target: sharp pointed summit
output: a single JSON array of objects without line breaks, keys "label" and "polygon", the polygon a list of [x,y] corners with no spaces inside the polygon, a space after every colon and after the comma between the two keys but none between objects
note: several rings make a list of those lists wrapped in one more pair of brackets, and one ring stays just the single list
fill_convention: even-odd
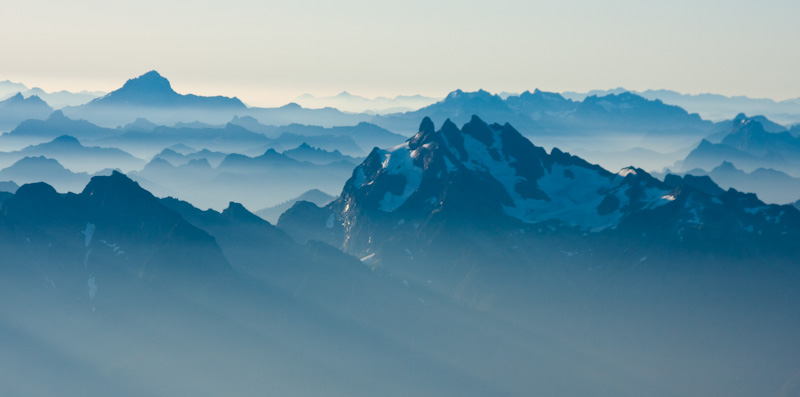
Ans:
[{"label": "sharp pointed summit", "polygon": [[[404,144],[387,150],[375,149],[355,170],[343,189],[341,196],[325,208],[328,212],[297,208],[282,216],[279,223],[301,240],[320,237],[325,229],[331,238],[326,241],[360,257],[375,254],[370,261],[402,269],[407,257],[397,247],[413,247],[415,261],[462,263],[468,258],[484,255],[485,263],[493,263],[504,257],[533,262],[550,248],[543,246],[524,255],[521,247],[537,245],[548,239],[569,245],[590,245],[593,255],[620,256],[608,247],[627,244],[632,235],[655,248],[644,256],[654,257],[673,250],[691,256],[696,246],[721,257],[743,250],[742,255],[753,255],[763,237],[770,240],[786,260],[797,250],[791,237],[800,223],[800,213],[786,206],[768,206],[755,197],[731,190],[723,191],[710,180],[673,176],[662,182],[639,168],[627,168],[616,174],[555,148],[548,153],[525,138],[509,124],[488,124],[475,115],[459,129],[448,119],[439,131],[433,132],[431,119],[424,119],[417,134]],[[314,218],[319,230],[303,234],[303,222]],[[492,248],[482,247],[485,252],[471,251],[470,245],[479,246],[490,237],[496,245]],[[749,241],[733,248],[727,246],[727,241]]]},{"label": "sharp pointed summit", "polygon": [[153,104],[163,103],[169,100],[174,100],[180,95],[172,89],[170,82],[156,71],[151,71],[138,77],[129,80],[119,89],[101,98],[103,102],[110,103],[116,102],[121,103],[135,103],[141,101],[149,101]]},{"label": "sharp pointed summit", "polygon": [[160,124],[173,124],[179,122],[199,121],[212,124],[217,124],[228,121],[239,112],[243,112],[248,109],[238,98],[219,96],[210,97],[177,93],[172,87],[170,81],[156,71],[150,71],[138,77],[127,80],[122,87],[84,105],[64,108],[64,112],[68,117],[88,120],[96,124],[109,127],[114,127],[129,124],[141,117]]},{"label": "sharp pointed summit", "polygon": [[121,88],[93,101],[86,105],[87,107],[98,106],[136,106],[153,107],[157,106],[168,107],[239,107],[244,108],[244,104],[239,99],[218,96],[214,97],[205,97],[193,95],[183,95],[174,91],[168,79],[162,76],[156,71],[150,71],[138,77],[128,80]]}]

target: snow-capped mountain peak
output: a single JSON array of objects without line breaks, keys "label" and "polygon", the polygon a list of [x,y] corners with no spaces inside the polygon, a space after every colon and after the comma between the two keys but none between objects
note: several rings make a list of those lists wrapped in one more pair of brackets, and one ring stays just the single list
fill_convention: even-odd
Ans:
[{"label": "snow-capped mountain peak", "polygon": [[475,206],[489,206],[510,217],[529,224],[553,220],[566,226],[595,231],[617,226],[624,215],[634,209],[658,207],[670,201],[666,197],[671,189],[652,178],[632,182],[628,176],[648,175],[642,171],[630,168],[615,174],[555,149],[549,154],[526,139],[510,125],[488,124],[474,116],[460,129],[447,119],[439,131],[435,131],[433,123],[428,117],[423,120],[418,133],[405,143],[386,150],[375,149],[363,164],[357,167],[343,194],[343,218],[349,218],[348,212],[357,204],[386,213],[390,213],[423,207],[435,210],[449,205],[456,191],[465,192]]}]

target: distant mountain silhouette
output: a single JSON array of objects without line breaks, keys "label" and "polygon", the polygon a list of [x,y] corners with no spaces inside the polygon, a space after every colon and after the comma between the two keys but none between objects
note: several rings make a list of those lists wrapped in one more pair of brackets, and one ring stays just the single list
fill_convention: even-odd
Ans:
[{"label": "distant mountain silhouette", "polygon": [[0,81],[0,98],[5,99],[8,97],[24,92],[28,90],[27,86],[21,83],[13,82],[9,80]]},{"label": "distant mountain silhouette", "polygon": [[322,165],[345,161],[356,165],[364,159],[344,155],[337,150],[331,151],[327,151],[323,149],[315,148],[305,142],[296,148],[285,151],[281,154],[296,160]]},{"label": "distant mountain silhouette", "polygon": [[87,140],[98,139],[119,134],[118,130],[100,127],[85,120],[79,120],[66,117],[62,111],[58,110],[49,115],[46,120],[30,119],[21,123],[13,130],[2,138],[15,138],[24,139],[39,138],[52,139],[64,135],[68,135],[80,140]]},{"label": "distant mountain silhouette", "polygon": [[[385,148],[395,146],[404,142],[407,137],[389,131],[376,125],[364,122],[361,122],[353,126],[339,126],[328,128],[310,125],[296,124],[291,124],[275,128],[275,131],[281,133],[290,133],[309,137],[330,135],[350,138],[366,153],[370,151],[373,147],[378,147]],[[344,152],[344,153],[353,155],[350,153]]]},{"label": "distant mountain silhouette", "polygon": [[627,131],[643,131],[651,133],[662,131],[677,131],[683,134],[692,133],[696,136],[704,136],[713,127],[712,123],[701,119],[699,115],[689,113],[685,110],[677,106],[665,104],[659,100],[649,100],[634,94],[628,92],[619,94],[612,94],[605,96],[590,96],[580,102],[567,125],[571,127],[580,126],[586,129],[590,128]]},{"label": "distant mountain silhouette", "polygon": [[744,120],[749,120],[757,122],[761,125],[766,132],[775,133],[780,133],[788,130],[789,129],[780,124],[776,123],[764,116],[760,115],[749,117],[744,113],[739,113],[734,119],[720,123],[719,124],[724,126],[728,126],[729,130],[735,128],[735,125],[740,123]]},{"label": "distant mountain silhouette", "polygon": [[165,148],[164,150],[155,156],[154,156],[153,160],[157,159],[155,158],[166,160],[171,164],[176,166],[188,163],[188,160],[185,155],[178,153],[171,149]]},{"label": "distant mountain silhouette", "polygon": [[761,122],[756,119],[747,118],[742,115],[735,120],[730,133],[724,137],[721,143],[747,152],[754,155],[767,155],[771,152],[779,153],[785,157],[792,158],[797,158],[796,155],[800,155],[800,139],[794,138],[785,128],[781,131],[768,131]]},{"label": "distant mountain silhouette", "polygon": [[280,203],[310,189],[334,190],[349,177],[354,166],[352,162],[342,160],[328,164],[316,164],[306,161],[299,161],[280,153],[273,149],[268,149],[257,156],[249,156],[237,153],[212,152],[204,150],[186,155],[167,149],[155,156],[142,170],[129,173],[131,177],[159,196],[172,196],[190,202],[197,207],[222,210],[224,205],[233,200],[241,201],[244,206],[255,208],[262,208]]},{"label": "distant mountain silhouette", "polygon": [[72,92],[64,90],[56,92],[47,92],[37,87],[35,87],[21,94],[26,97],[37,96],[55,109],[61,109],[68,106],[78,106],[89,102],[94,99],[106,94],[103,92],[92,92],[88,91]]},{"label": "distant mountain silhouette", "polygon": [[402,112],[415,110],[433,103],[437,101],[437,98],[426,97],[421,95],[397,96],[393,98],[379,97],[371,99],[344,91],[334,96],[324,97],[317,98],[310,94],[305,94],[297,98],[296,102],[306,107],[315,108],[333,107],[343,111],[361,113],[368,113],[381,114]]},{"label": "distant mountain silhouette", "polygon": [[740,115],[731,123],[727,133],[719,144],[715,144],[704,140],[678,165],[684,172],[695,168],[709,170],[724,162],[728,162],[745,171],[749,172],[759,168],[771,168],[782,171],[794,176],[800,176],[800,138],[795,137],[788,131],[784,130],[780,132],[768,132],[759,121]]},{"label": "distant mountain silhouette", "polygon": [[49,142],[31,146],[15,152],[0,152],[0,166],[6,166],[24,157],[37,156],[43,156],[57,160],[66,167],[78,171],[95,172],[105,168],[116,168],[126,170],[138,169],[144,165],[144,161],[116,148],[87,147],[82,145],[76,138],[67,135],[63,135]]},{"label": "distant mountain silhouette", "polygon": [[142,157],[150,157],[169,146],[190,144],[197,147],[211,147],[230,152],[251,149],[265,144],[271,140],[262,134],[249,131],[239,126],[229,124],[219,128],[179,128],[155,125],[142,118],[135,123],[119,128],[107,128],[98,126],[86,120],[76,120],[66,117],[62,111],[56,111],[46,120],[26,120],[11,132],[0,136],[0,143],[22,147],[43,142],[65,135],[72,136],[87,145],[118,148]]},{"label": "distant mountain silhouette", "polygon": [[0,102],[0,132],[9,131],[16,127],[20,123],[29,119],[37,119],[39,120],[47,118],[53,111],[51,107],[37,96],[32,96],[28,98],[24,98],[21,94],[17,94]]},{"label": "distant mountain silhouette", "polygon": [[270,126],[262,124],[255,118],[250,116],[234,116],[230,123],[231,124],[240,126],[245,128],[251,131],[263,134],[271,138],[277,137],[277,128],[273,126]]},{"label": "distant mountain silhouette", "polygon": [[210,163],[213,167],[217,167],[224,159],[227,155],[226,153],[218,152],[214,152],[204,149],[203,150],[187,154],[184,158],[190,161],[197,160],[202,160],[204,159]]},{"label": "distant mountain silhouette", "polygon": [[465,92],[461,90],[457,90],[448,94],[443,100],[415,111],[398,114],[393,114],[375,117],[371,122],[395,132],[407,134],[415,130],[421,118],[428,117],[439,120],[450,119],[455,123],[460,124],[468,122],[473,115],[478,115],[483,118],[492,121],[506,121],[519,126],[525,131],[533,132],[543,129],[538,123],[529,117],[514,110],[501,97],[482,90],[475,92]]},{"label": "distant mountain silhouette", "polygon": [[533,93],[526,91],[518,95],[511,95],[506,97],[505,101],[511,108],[516,109],[520,112],[531,116],[535,120],[545,116],[547,112],[571,112],[577,104],[573,101],[565,98],[557,93],[542,91],[536,88]]},{"label": "distant mountain silhouette", "polygon": [[62,110],[68,117],[86,119],[96,124],[112,127],[128,124],[142,117],[160,124],[172,124],[179,121],[192,121],[196,120],[217,122],[229,119],[237,112],[247,111],[247,107],[238,99],[220,96],[207,97],[190,94],[185,95],[175,92],[168,80],[154,70],[135,78],[128,80],[122,87],[84,105],[67,107]]},{"label": "distant mountain silhouette", "polygon": [[88,102],[93,99],[105,95],[101,92],[91,92],[87,91],[73,92],[64,90],[56,92],[47,92],[37,87],[29,88],[24,84],[7,81],[2,81],[0,84],[0,100],[6,99],[19,93],[25,98],[36,96],[45,102],[54,109],[59,109],[68,106],[80,105]]},{"label": "distant mountain silhouette", "polygon": [[744,169],[753,170],[760,167],[785,168],[788,164],[783,157],[774,153],[767,157],[762,157],[751,154],[728,145],[718,144],[713,144],[704,139],[680,164],[680,168],[685,171],[698,168],[700,169],[709,170],[724,162],[730,162]]},{"label": "distant mountain silhouette", "polygon": [[355,125],[360,122],[369,121],[373,115],[365,114],[358,114],[346,113],[334,108],[310,109],[305,108],[295,103],[291,103],[277,108],[250,108],[246,114],[259,120],[260,123],[268,125],[285,125],[296,123],[326,127]]},{"label": "distant mountain silhouette", "polygon": [[296,160],[277,152],[273,149],[269,149],[261,155],[253,157],[237,154],[231,154],[227,156],[217,168],[222,171],[245,172],[253,172],[261,168],[288,168],[301,166],[303,162]]},{"label": "distant mountain silhouette", "polygon": [[1,182],[0,183],[0,191],[5,192],[12,193],[12,194],[16,192],[16,191],[19,187],[15,182],[11,181],[3,181]]},{"label": "distant mountain silhouette", "polygon": [[458,90],[449,94],[444,100],[412,112],[374,117],[372,122],[396,132],[413,131],[418,120],[425,116],[437,119],[450,119],[457,124],[467,123],[473,114],[492,122],[508,122],[516,126],[526,135],[571,136],[600,136],[612,132],[618,135],[633,135],[655,139],[670,138],[677,135],[699,139],[715,131],[714,123],[702,120],[697,114],[690,114],[677,106],[667,105],[658,100],[649,100],[628,92],[598,96],[590,96],[580,101],[574,101],[557,94],[537,90],[504,98],[481,90],[469,93]]},{"label": "distant mountain silhouette", "polygon": [[115,127],[127,125],[142,117],[158,125],[173,125],[177,123],[202,123],[214,125],[224,124],[235,117],[250,116],[265,124],[282,125],[302,121],[309,124],[326,126],[337,125],[350,125],[370,119],[369,115],[348,114],[332,108],[318,109],[305,109],[296,104],[289,104],[279,108],[248,108],[237,98],[220,96],[208,97],[189,94],[179,94],[172,89],[170,82],[155,70],[129,80],[120,88],[81,106],[70,106],[63,108],[64,113],[71,118],[85,119],[95,124],[107,127]]},{"label": "distant mountain silhouette", "polygon": [[88,103],[85,109],[105,107],[124,106],[157,107],[162,108],[209,108],[213,109],[228,108],[244,109],[245,105],[238,98],[230,98],[221,96],[209,97],[198,96],[190,94],[186,95],[179,94],[172,89],[170,82],[155,71],[151,71],[141,76],[128,80],[121,88]]},{"label": "distant mountain silhouette", "polygon": [[159,126],[144,118],[138,118],[130,123],[120,127],[121,130],[127,132],[133,131],[134,132],[149,132]]},{"label": "distant mountain silhouette", "polygon": [[337,150],[344,154],[352,156],[360,156],[365,154],[359,145],[349,136],[325,135],[320,135],[308,136],[285,132],[265,145],[256,149],[263,152],[268,149],[273,149],[281,152],[295,148],[301,144],[306,143],[314,147],[330,151]]},{"label": "distant mountain silhouette", "polygon": [[309,202],[321,207],[326,205],[335,199],[335,197],[316,189],[313,189],[303,193],[299,196],[272,207],[262,209],[256,212],[256,215],[274,224],[278,221],[279,217],[296,203],[300,201],[304,201]]},{"label": "distant mountain silhouette", "polygon": [[576,101],[581,101],[592,95],[602,96],[630,92],[651,100],[660,100],[668,104],[679,106],[691,112],[696,113],[707,119],[717,121],[729,119],[742,112],[753,114],[762,114],[787,125],[800,122],[800,102],[796,99],[791,99],[780,101],[763,98],[751,98],[744,96],[726,96],[708,93],[698,94],[684,94],[674,91],[661,89],[657,90],[635,91],[622,88],[607,90],[594,90],[587,93],[563,92],[564,96]]},{"label": "distant mountain silhouette", "polygon": [[57,160],[40,156],[38,157],[25,157],[17,161],[12,165],[4,169],[0,170],[0,180],[11,180],[21,184],[41,182],[47,183],[60,192],[78,192],[90,181],[90,175],[85,172],[81,172],[75,173],[63,167]]},{"label": "distant mountain silhouette", "polygon": [[720,143],[723,139],[740,125],[743,120],[750,120],[758,122],[763,127],[766,132],[775,133],[785,132],[789,130],[784,126],[776,123],[764,116],[759,115],[751,117],[746,116],[744,113],[738,113],[736,117],[730,120],[726,120],[715,123],[717,132],[706,137],[706,139],[713,143]]},{"label": "distant mountain silhouette", "polygon": [[781,171],[772,169],[758,168],[748,173],[736,168],[734,164],[726,161],[709,171],[698,169],[689,170],[685,174],[698,175],[706,175],[710,177],[723,188],[733,188],[739,191],[756,193],[760,199],[767,203],[788,204],[795,202],[800,195],[800,178],[793,177]]}]

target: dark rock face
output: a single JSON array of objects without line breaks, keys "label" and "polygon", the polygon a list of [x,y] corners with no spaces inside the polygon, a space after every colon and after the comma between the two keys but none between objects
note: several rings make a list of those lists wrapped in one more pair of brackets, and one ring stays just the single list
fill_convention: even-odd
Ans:
[{"label": "dark rock face", "polygon": [[338,199],[323,208],[301,202],[282,216],[278,224],[298,239],[318,238],[342,247],[345,251],[361,257],[372,255],[370,261],[401,267],[413,262],[442,267],[454,262],[485,263],[497,262],[538,263],[566,252],[592,252],[593,258],[616,258],[621,261],[666,256],[690,258],[698,253],[717,258],[714,263],[762,261],[766,252],[788,264],[799,250],[791,240],[800,233],[800,213],[790,206],[766,205],[752,195],[722,189],[707,177],[669,176],[663,183],[640,169],[628,168],[614,174],[554,148],[550,154],[525,139],[511,125],[487,124],[475,116],[461,130],[448,120],[438,132],[429,118],[422,121],[419,132],[404,145],[388,150],[374,150],[354,171]]},{"label": "dark rock face", "polygon": [[[40,266],[42,271],[56,271],[71,272],[82,267],[93,274],[115,274],[132,279],[169,279],[178,275],[189,277],[223,273],[230,271],[228,263],[213,238],[203,231],[191,225],[175,212],[161,205],[156,198],[122,174],[115,172],[110,176],[93,178],[81,194],[59,194],[49,185],[42,183],[24,185],[18,189],[15,195],[5,201],[0,226],[3,245],[11,244],[2,250],[3,262],[23,267]],[[58,268],[64,263],[74,263],[75,269]]]}]

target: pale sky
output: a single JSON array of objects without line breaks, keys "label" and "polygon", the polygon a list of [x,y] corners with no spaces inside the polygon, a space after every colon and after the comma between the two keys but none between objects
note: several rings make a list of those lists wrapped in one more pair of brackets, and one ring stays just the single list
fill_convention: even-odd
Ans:
[{"label": "pale sky", "polygon": [[800,97],[800,0],[743,1],[739,0],[604,1],[590,0],[563,1],[473,0],[447,1],[325,1],[185,0],[93,1],[13,0],[3,4],[0,19],[0,80],[10,80],[49,90],[114,90],[130,78],[154,69],[169,79],[179,93],[237,96],[251,105],[281,105],[306,92],[325,97],[345,90],[364,96],[419,94],[442,97],[454,89],[520,92],[537,88],[549,91],[582,91],[619,87],[638,90],[666,88],[686,93],[714,93],[783,99]]}]

